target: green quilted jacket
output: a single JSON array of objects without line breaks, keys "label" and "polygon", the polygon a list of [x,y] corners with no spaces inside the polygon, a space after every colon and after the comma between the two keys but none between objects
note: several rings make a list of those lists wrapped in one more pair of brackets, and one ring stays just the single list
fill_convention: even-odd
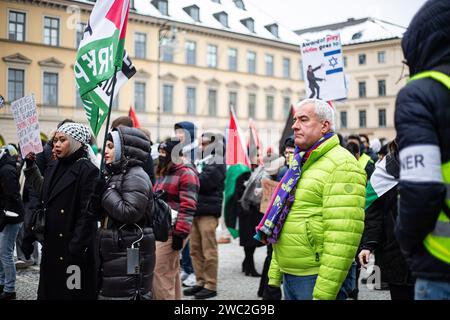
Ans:
[{"label": "green quilted jacket", "polygon": [[280,286],[283,273],[300,276],[313,275],[318,274],[313,294],[313,299],[335,299],[355,257],[364,228],[364,215],[366,174],[357,161],[349,152],[340,146],[338,136],[334,135],[311,153],[309,158],[303,166],[302,174],[297,186],[294,202],[283,227],[278,241],[273,246],[273,254],[269,272],[269,285]]}]

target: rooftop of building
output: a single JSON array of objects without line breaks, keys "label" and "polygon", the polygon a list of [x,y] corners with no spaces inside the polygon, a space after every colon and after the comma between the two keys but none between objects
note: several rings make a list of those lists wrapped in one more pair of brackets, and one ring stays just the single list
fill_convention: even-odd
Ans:
[{"label": "rooftop of building", "polygon": [[369,17],[359,19],[349,18],[347,21],[297,30],[294,32],[299,35],[302,40],[312,40],[331,33],[339,32],[341,37],[342,45],[348,45],[364,43],[398,38],[399,40],[403,35],[407,28],[375,18]]}]

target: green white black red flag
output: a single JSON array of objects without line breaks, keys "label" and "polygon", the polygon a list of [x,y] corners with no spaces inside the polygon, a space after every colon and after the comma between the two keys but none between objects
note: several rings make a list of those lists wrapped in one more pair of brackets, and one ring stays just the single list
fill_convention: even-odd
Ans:
[{"label": "green white black red flag", "polygon": [[[76,81],[89,123],[96,136],[108,115],[111,96],[115,97],[123,84],[137,72],[125,51],[124,47],[130,0],[104,0],[96,2],[89,19],[88,24],[79,47],[74,68]],[[117,67],[116,83],[112,93],[114,74]]]}]

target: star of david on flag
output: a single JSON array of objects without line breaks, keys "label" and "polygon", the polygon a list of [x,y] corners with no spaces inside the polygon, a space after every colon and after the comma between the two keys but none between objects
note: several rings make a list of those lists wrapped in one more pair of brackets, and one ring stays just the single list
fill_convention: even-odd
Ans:
[{"label": "star of david on flag", "polygon": [[338,57],[341,53],[341,49],[336,49],[338,50],[327,51],[329,52],[324,52],[324,56],[328,63],[326,66],[327,67],[326,72],[325,70],[327,76],[328,75],[336,73],[343,72],[343,68],[342,67],[338,67],[340,64]]}]

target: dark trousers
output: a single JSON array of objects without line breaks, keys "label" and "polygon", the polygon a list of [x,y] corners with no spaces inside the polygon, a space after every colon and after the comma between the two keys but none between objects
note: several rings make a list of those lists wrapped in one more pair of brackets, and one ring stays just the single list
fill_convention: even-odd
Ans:
[{"label": "dark trousers", "polygon": [[268,285],[269,277],[268,279],[268,274],[272,257],[273,249],[271,244],[267,244],[267,255],[265,259],[262,273],[259,287],[258,292],[258,296],[263,298],[263,300],[281,300],[282,295],[280,287],[272,287]]},{"label": "dark trousers", "polygon": [[397,285],[390,283],[389,284],[389,288],[391,296],[391,300],[414,300],[414,286],[402,285]]},{"label": "dark trousers", "polygon": [[[313,83],[315,84],[309,86],[309,87],[311,91],[311,96],[310,94],[309,98],[314,98],[315,94],[317,99],[321,99],[319,98],[320,94],[320,88],[318,84],[317,83]],[[317,92],[317,96],[316,94],[316,90]]]}]

